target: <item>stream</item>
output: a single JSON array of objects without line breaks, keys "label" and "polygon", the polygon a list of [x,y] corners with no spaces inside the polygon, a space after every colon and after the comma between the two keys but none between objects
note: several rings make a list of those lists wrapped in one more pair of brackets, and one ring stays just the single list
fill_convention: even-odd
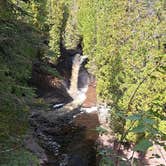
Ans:
[{"label": "stream", "polygon": [[[84,66],[84,62],[86,57],[76,54],[72,59],[71,74],[69,81],[57,83],[56,78],[49,78],[49,83],[53,81],[53,85],[56,86],[48,90],[44,91],[45,86],[41,88],[42,95],[46,102],[51,106],[49,110],[36,109],[32,110],[32,113],[29,119],[31,130],[25,141],[26,147],[31,151],[37,155],[40,160],[40,165],[45,166],[97,166],[98,164],[96,142],[98,138],[98,133],[96,129],[100,124],[96,104],[96,90],[95,79],[92,79],[87,71]],[[34,77],[38,82],[41,82],[42,77],[37,73]],[[38,79],[37,77],[40,77],[39,81]]]}]

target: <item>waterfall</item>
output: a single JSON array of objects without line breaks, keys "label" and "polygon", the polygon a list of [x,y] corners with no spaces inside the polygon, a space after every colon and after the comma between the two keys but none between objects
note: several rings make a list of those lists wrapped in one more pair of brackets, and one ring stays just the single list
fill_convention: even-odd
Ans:
[{"label": "waterfall", "polygon": [[68,90],[66,86],[66,89],[68,93],[73,99],[73,101],[67,104],[63,103],[57,103],[53,105],[53,109],[59,109],[65,105],[65,109],[66,108],[70,110],[74,110],[73,109],[78,107],[79,106],[85,101],[86,97],[86,93],[88,89],[89,81],[89,74],[83,65],[83,62],[88,58],[85,56],[81,56],[80,54],[76,54],[73,59],[72,62],[72,67],[70,83],[69,89]]},{"label": "waterfall", "polygon": [[70,82],[70,86],[68,92],[70,95],[75,101],[76,98],[77,100],[79,96],[80,98],[80,95],[82,95],[79,90],[78,87],[78,81],[80,68],[82,64],[87,57],[85,56],[81,56],[80,54],[76,54],[74,57],[73,61],[72,70]]}]

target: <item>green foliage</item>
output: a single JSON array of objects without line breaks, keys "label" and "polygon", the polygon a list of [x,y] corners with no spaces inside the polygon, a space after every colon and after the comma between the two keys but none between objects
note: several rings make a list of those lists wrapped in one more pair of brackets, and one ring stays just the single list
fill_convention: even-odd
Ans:
[{"label": "green foliage", "polygon": [[116,155],[113,150],[109,149],[105,149],[107,150],[101,150],[99,151],[99,155],[102,157],[100,161],[99,166],[115,166],[115,161],[117,157],[119,160],[119,164],[117,165],[122,166],[128,166],[130,165],[126,158]]},{"label": "green foliage", "polygon": [[[123,122],[120,128],[116,128],[117,121],[120,117],[116,114],[120,111],[127,115],[132,115],[141,111],[154,111],[164,115],[163,108],[166,102],[165,97],[165,80],[164,73],[165,71],[164,66],[165,56],[163,50],[164,35],[163,34],[165,28],[164,23],[163,2],[161,1],[150,3],[142,1],[138,2],[132,1],[131,2],[125,1],[120,1],[116,2],[104,0],[88,2],[88,0],[84,2],[80,1],[79,25],[83,36],[83,47],[84,53],[89,55],[90,63],[91,68],[91,63],[95,63],[95,70],[93,69],[97,77],[97,90],[99,97],[104,100],[112,106],[111,115],[111,124],[116,132],[120,132],[126,128]],[[91,6],[94,6],[91,12]]]},{"label": "green foliage", "polygon": [[[32,101],[32,98],[35,96],[34,89],[28,86],[28,81],[31,77],[32,67],[32,63],[37,54],[39,37],[38,33],[30,27],[23,23],[19,23],[15,21],[4,20],[0,20],[0,104],[0,120],[1,118],[0,125],[0,153],[4,153],[2,152],[7,150],[5,149],[10,149],[21,144],[17,140],[17,138],[22,139],[22,135],[24,135],[27,129],[28,125],[27,121],[27,117],[29,110],[29,105]],[[3,155],[0,155],[0,161],[3,160]],[[8,155],[9,158],[4,162],[8,161],[12,155]],[[20,160],[23,156],[20,155]],[[17,141],[12,142],[13,139]]]},{"label": "green foliage", "polygon": [[150,141],[146,139],[143,139],[135,146],[134,151],[139,151],[146,152],[147,149],[153,145]]},{"label": "green foliage", "polygon": [[88,0],[83,0],[85,1],[79,0],[78,0],[78,4],[79,8],[78,13],[77,19],[78,17],[78,25],[79,31],[81,35],[83,38],[83,50],[85,55],[89,55],[89,59],[93,54],[93,48],[95,44],[95,37],[96,15],[96,4],[95,0],[90,1]]},{"label": "green foliage", "polygon": [[113,152],[112,150],[100,150],[98,155],[102,156],[102,158],[100,162],[100,166],[109,166],[107,165],[113,166],[114,164],[113,160],[110,160],[110,155],[114,153]]},{"label": "green foliage", "polygon": [[[55,0],[33,0],[28,2],[15,0],[1,0],[0,3],[0,67],[0,92],[1,110],[0,115],[1,121],[0,128],[3,141],[11,136],[22,135],[27,127],[26,119],[26,115],[29,109],[27,103],[30,102],[34,95],[34,90],[28,86],[27,82],[31,75],[31,70],[32,62],[37,54],[37,50],[39,35],[36,31],[24,23],[27,23],[39,30],[42,34],[49,35],[49,42],[48,47],[43,48],[43,53],[46,59],[55,64],[60,54],[61,45],[65,45],[69,49],[75,49],[81,40],[83,52],[89,59],[88,67],[91,72],[96,75],[97,83],[97,91],[99,100],[103,101],[111,106],[110,115],[110,126],[120,141],[133,141],[137,144],[134,150],[146,151],[148,147],[152,145],[149,141],[155,141],[164,136],[165,132],[165,107],[166,103],[165,74],[165,62],[166,58],[165,53],[165,21],[164,0],[148,1],[120,0],[116,2],[112,0]],[[47,66],[43,66],[43,70],[53,75],[59,75]],[[109,161],[103,160],[104,165],[109,165]],[[106,132],[101,128],[97,128],[101,133]]]},{"label": "green foliage", "polygon": [[9,1],[13,7],[13,12],[15,15],[17,20],[20,20],[33,25],[37,28],[44,31],[45,30],[47,25],[46,24],[47,14],[46,5],[47,1],[45,0],[33,0],[26,2],[27,1],[15,0],[9,0]]},{"label": "green foliage", "polygon": [[10,18],[12,14],[12,11],[10,9],[9,4],[7,0],[1,0],[0,3],[0,16],[1,20],[3,18]]},{"label": "green foliage", "polygon": [[49,31],[50,39],[49,41],[50,53],[48,57],[49,58],[50,58],[52,62],[56,62],[57,59],[60,55],[60,48],[62,37],[63,31],[65,27],[66,23],[66,18],[68,14],[68,3],[71,1],[60,0],[56,1],[52,0],[48,0],[47,3],[48,17],[47,22],[49,26]]},{"label": "green foliage", "polygon": [[18,10],[15,11],[15,13],[17,20],[19,20],[23,21],[32,25],[48,38],[48,33],[49,35],[49,47],[45,52],[44,54],[45,58],[51,62],[55,63],[57,59],[60,55],[60,47],[62,39],[63,32],[65,28],[68,15],[68,5],[70,1],[71,0],[66,1],[62,0],[55,1],[51,0],[37,0],[39,1],[33,0],[28,2],[13,0],[11,0],[12,4],[14,4]]},{"label": "green foliage", "polygon": [[66,21],[66,25],[64,25],[63,40],[63,45],[64,45],[66,49],[76,49],[80,41],[80,34],[78,30],[78,22],[77,18],[78,12],[78,2],[73,0],[74,1],[69,0],[71,1],[68,6],[66,18],[67,19]]},{"label": "green foliage", "polygon": [[96,12],[97,8],[98,1],[94,0],[88,1],[90,0],[83,0],[85,1],[79,0],[78,1],[78,9],[77,13],[78,25],[78,31],[81,37],[82,41],[83,53],[87,56],[90,61],[88,66],[90,66],[89,70],[90,70],[92,74],[96,70],[96,66],[97,64],[95,61],[97,54],[95,55],[94,56],[95,52],[96,46],[95,48],[96,42],[96,30],[97,22],[96,24],[97,10]]},{"label": "green foliage", "polygon": [[[23,1],[11,0],[11,3],[15,5],[17,9],[21,9],[14,12],[17,17],[16,18],[23,21],[28,23],[34,26],[47,36],[45,37],[48,38],[48,33],[49,35],[49,49],[45,51],[45,59],[49,60],[51,62],[55,63],[57,59],[60,55],[60,47],[62,43],[63,37],[65,42],[68,40],[70,40],[68,36],[68,32],[70,28],[71,20],[77,20],[72,18],[73,15],[70,12],[70,18],[68,22],[69,12],[69,5],[71,8],[71,0],[60,0],[56,1],[50,0],[37,0],[39,1],[34,0],[26,2]],[[71,37],[71,32],[70,35]]]},{"label": "green foliage", "polygon": [[31,166],[29,165],[39,166],[39,162],[37,158],[29,152],[24,149],[16,149],[18,150],[9,151],[9,152],[7,151],[2,154],[1,155],[1,159],[4,159],[2,160],[4,161],[0,160],[0,162],[1,166]]},{"label": "green foliage", "polygon": [[48,74],[58,78],[62,78],[59,73],[56,69],[49,66],[50,65],[42,64],[40,67],[42,71]]},{"label": "green foliage", "polygon": [[[79,29],[83,39],[83,43],[82,43],[84,54],[89,55],[89,68],[95,73],[97,80],[97,92],[100,100],[103,100],[109,104],[112,108],[110,111],[110,126],[120,140],[121,141],[131,141],[138,143],[137,148],[141,149],[146,140],[152,140],[154,141],[162,137],[165,128],[164,117],[166,116],[165,111],[166,96],[165,81],[165,47],[164,49],[165,38],[164,34],[166,30],[164,24],[165,20],[164,1],[156,0],[158,1],[131,1],[123,0],[115,1],[111,0],[87,1],[89,0],[82,1],[78,1],[80,6],[78,16]],[[142,148],[143,152],[147,149]]]},{"label": "green foliage", "polygon": [[29,6],[31,6],[27,9],[29,9],[29,11],[33,17],[32,20],[33,24],[38,28],[42,30],[45,30],[47,25],[46,26],[47,12],[46,8],[47,0],[37,0],[39,1],[31,0]]},{"label": "green foliage", "polygon": [[[1,112],[0,114],[3,119],[0,124],[5,123],[3,126],[7,128],[2,130],[9,134],[11,129],[15,126],[7,121],[14,121],[18,124],[18,128],[20,128],[19,122],[25,123],[23,117],[19,113],[28,111],[24,105],[26,101],[33,97],[34,93],[33,89],[28,87],[27,82],[30,78],[31,74],[32,59],[33,60],[37,53],[36,46],[36,42],[32,31],[28,31],[28,27],[19,25],[19,24],[11,22],[1,22],[0,31],[1,42],[0,53],[0,69],[1,67],[0,74],[0,82]],[[15,116],[17,110],[19,120],[17,119],[17,115]],[[16,129],[16,133],[20,131]],[[5,118],[8,114],[8,118]]]}]

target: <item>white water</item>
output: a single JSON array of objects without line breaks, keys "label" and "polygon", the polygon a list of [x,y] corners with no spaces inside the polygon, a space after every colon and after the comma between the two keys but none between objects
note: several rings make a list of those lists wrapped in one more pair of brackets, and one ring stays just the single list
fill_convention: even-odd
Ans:
[{"label": "white water", "polygon": [[[76,54],[73,61],[72,72],[71,78],[70,83],[71,81],[70,86],[68,92],[69,94],[73,99],[76,103],[83,103],[86,98],[86,93],[88,89],[88,85],[87,80],[84,80],[88,78],[87,77],[86,75],[85,77],[83,73],[80,78],[80,75],[79,77],[80,68],[82,64],[87,57],[86,56],[82,56],[78,54]],[[83,85],[80,89],[79,86],[79,78],[82,82]]]},{"label": "white water", "polygon": [[61,103],[57,104],[54,104],[53,107],[55,109],[59,108],[65,105],[63,104],[65,103]]}]

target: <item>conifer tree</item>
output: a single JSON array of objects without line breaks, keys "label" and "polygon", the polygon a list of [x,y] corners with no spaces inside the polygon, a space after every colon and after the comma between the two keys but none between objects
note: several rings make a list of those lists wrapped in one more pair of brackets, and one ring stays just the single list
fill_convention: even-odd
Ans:
[{"label": "conifer tree", "polygon": [[[97,79],[97,89],[99,97],[112,106],[111,117],[112,127],[115,132],[122,132],[129,126],[129,122],[127,122],[127,126],[124,126],[124,123],[117,123],[117,112],[123,112],[126,116],[138,113],[149,112],[152,114],[151,116],[155,118],[154,112],[156,112],[163,115],[163,107],[165,102],[164,77],[163,73],[164,71],[164,54],[163,50],[164,34],[165,29],[164,24],[163,1],[157,1],[148,2],[140,1],[127,1],[122,0],[118,1],[113,1],[101,0],[96,3],[95,1],[80,1],[79,24],[83,38],[83,47],[84,53],[89,55],[90,63],[95,63],[95,71]],[[90,13],[90,7],[93,6],[93,10]],[[94,7],[96,12],[93,12]]]},{"label": "conifer tree", "polygon": [[60,43],[61,45],[63,31],[66,20],[66,9],[67,11],[66,4],[67,6],[69,1],[60,0],[56,1],[52,0],[48,0],[47,4],[48,16],[48,22],[47,20],[50,30],[49,32],[50,38],[49,42],[50,50],[51,51],[49,56],[50,56],[52,61],[56,62],[58,56],[59,57],[60,55]]}]

